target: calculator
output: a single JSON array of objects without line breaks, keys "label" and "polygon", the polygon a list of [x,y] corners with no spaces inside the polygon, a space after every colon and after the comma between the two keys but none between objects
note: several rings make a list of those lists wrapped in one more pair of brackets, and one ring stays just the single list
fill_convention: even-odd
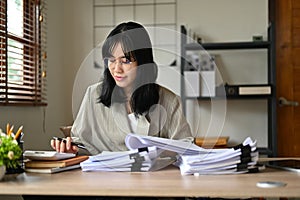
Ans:
[{"label": "calculator", "polygon": [[60,160],[75,157],[76,155],[77,154],[69,153],[62,153],[54,151],[42,151],[26,150],[23,154],[24,157],[31,160]]}]

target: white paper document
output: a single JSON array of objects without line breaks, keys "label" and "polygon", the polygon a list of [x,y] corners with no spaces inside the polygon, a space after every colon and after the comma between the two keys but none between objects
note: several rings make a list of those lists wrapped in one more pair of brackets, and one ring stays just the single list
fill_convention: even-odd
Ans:
[{"label": "white paper document", "polygon": [[233,148],[213,149],[205,149],[193,144],[192,140],[188,139],[182,140],[177,140],[148,136],[143,136],[135,134],[128,134],[125,139],[125,143],[129,150],[120,152],[109,152],[105,151],[97,155],[88,157],[90,158],[80,164],[83,171],[155,171],[163,168],[169,165],[173,164],[179,168],[182,175],[195,174],[221,174],[244,173],[248,172],[256,163],[258,159],[258,153],[256,150],[256,141],[252,141],[251,138],[246,138],[243,143]]},{"label": "white paper document", "polygon": [[176,154],[172,152],[167,151],[158,149],[155,147],[148,147],[144,148],[140,148],[132,150],[119,152],[111,152],[105,151],[99,154],[94,156],[90,156],[88,160],[85,161],[80,164],[83,171],[155,171],[163,168],[170,165],[176,161]]},{"label": "white paper document", "polygon": [[221,149],[205,149],[198,146],[194,144],[192,139],[177,140],[164,138],[149,136],[143,136],[135,134],[128,134],[125,139],[125,143],[128,148],[131,149],[135,149],[145,147],[155,146],[160,149],[166,150],[178,153],[179,154],[185,155],[206,154],[209,152],[212,153],[221,152],[225,150]]}]

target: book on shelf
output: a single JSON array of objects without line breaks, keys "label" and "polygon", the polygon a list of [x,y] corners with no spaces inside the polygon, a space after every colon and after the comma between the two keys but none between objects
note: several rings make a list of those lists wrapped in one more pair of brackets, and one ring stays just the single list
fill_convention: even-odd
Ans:
[{"label": "book on shelf", "polygon": [[66,167],[78,164],[81,162],[85,161],[84,160],[88,159],[88,156],[83,155],[79,155],[81,156],[78,156],[66,159],[60,160],[47,161],[43,160],[29,160],[25,162],[25,167],[28,168],[53,168],[58,167],[63,168],[61,167]]},{"label": "book on shelf", "polygon": [[272,93],[272,88],[270,84],[228,84],[226,83],[225,85],[221,85],[216,88],[217,97],[218,96],[222,96],[227,95],[225,96],[232,97],[247,96],[247,95],[251,96],[255,96],[255,95],[259,96],[266,95],[271,95]]},{"label": "book on shelf", "polygon": [[271,93],[271,86],[269,85],[242,85],[238,86],[238,94],[241,95],[270,95]]}]

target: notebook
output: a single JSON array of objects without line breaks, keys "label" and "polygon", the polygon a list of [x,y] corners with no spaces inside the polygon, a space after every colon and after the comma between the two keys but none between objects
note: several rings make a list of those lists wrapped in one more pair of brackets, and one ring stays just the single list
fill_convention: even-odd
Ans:
[{"label": "notebook", "polygon": [[45,173],[49,174],[56,173],[64,171],[76,169],[80,168],[80,164],[75,164],[77,165],[73,165],[65,167],[61,167],[45,168],[25,168],[26,173],[27,172],[34,173]]},{"label": "notebook", "polygon": [[81,156],[78,156],[70,158],[59,160],[31,160],[25,161],[25,168],[47,168],[62,167],[66,167],[78,164],[81,162],[82,162],[87,159],[88,159],[88,156],[83,155],[79,155]]}]

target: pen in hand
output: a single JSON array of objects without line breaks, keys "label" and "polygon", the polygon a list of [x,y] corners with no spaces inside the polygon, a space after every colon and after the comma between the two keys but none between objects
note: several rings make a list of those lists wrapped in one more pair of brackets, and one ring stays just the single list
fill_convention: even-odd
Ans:
[{"label": "pen in hand", "polygon": [[[83,145],[78,143],[72,142],[71,141],[71,145],[77,146],[77,147],[82,149],[86,149],[87,148]],[[66,139],[57,137],[53,137],[54,140],[58,140],[65,143],[67,142]]]}]

